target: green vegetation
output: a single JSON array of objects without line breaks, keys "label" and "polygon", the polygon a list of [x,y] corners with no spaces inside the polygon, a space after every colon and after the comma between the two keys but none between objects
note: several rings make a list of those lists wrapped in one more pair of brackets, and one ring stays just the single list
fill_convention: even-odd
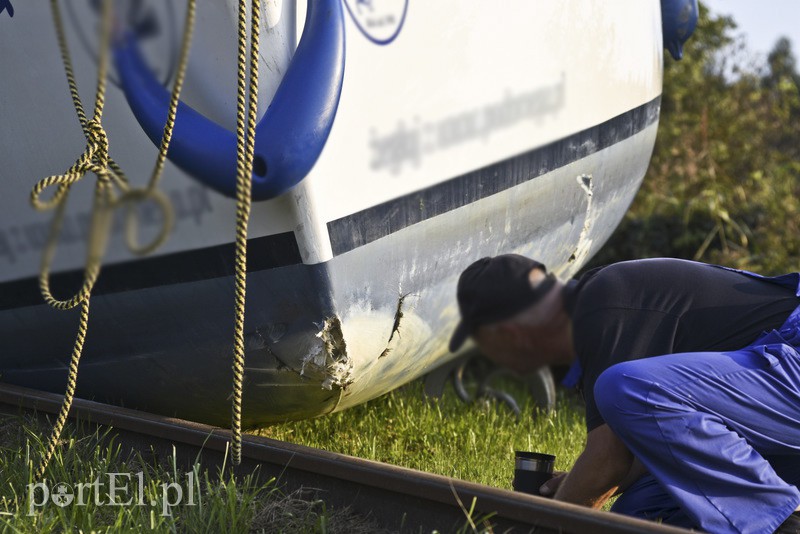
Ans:
[{"label": "green vegetation", "polygon": [[658,137],[650,168],[636,199],[615,234],[592,263],[596,265],[626,259],[666,256],[694,259],[774,274],[800,269],[797,259],[800,249],[800,79],[789,41],[778,40],[765,65],[748,65],[746,44],[733,38],[735,23],[729,18],[712,18],[702,4],[698,28],[685,47],[684,60],[677,62],[666,56],[661,118]]},{"label": "green vegetation", "polygon": [[565,392],[561,392],[557,410],[549,414],[537,413],[529,398],[518,395],[523,415],[518,419],[506,405],[492,401],[464,404],[450,388],[438,401],[425,398],[421,382],[417,381],[368,403],[329,416],[278,425],[261,430],[260,434],[273,438],[499,487],[510,489],[513,475],[515,450],[546,452],[557,455],[556,469],[567,470],[580,452],[585,439],[585,430],[582,406],[579,400]]},{"label": "green vegetation", "polygon": [[[162,457],[146,452],[126,455],[110,430],[86,432],[68,423],[62,442],[46,471],[47,497],[42,488],[31,489],[33,467],[45,448],[41,438],[49,433],[49,423],[31,417],[7,416],[0,420],[0,532],[28,533],[77,531],[86,532],[248,532],[378,532],[377,524],[344,510],[329,509],[312,491],[285,495],[269,480],[259,479],[258,473],[234,479],[226,469],[211,473],[197,462],[187,471],[177,466],[172,456]],[[259,431],[265,436],[510,489],[513,475],[514,450],[535,450],[557,454],[556,469],[566,469],[576,460],[585,436],[581,405],[574,396],[561,392],[558,410],[548,414],[537,412],[530,398],[514,391],[524,414],[518,418],[505,404],[486,400],[464,405],[449,387],[438,401],[425,398],[422,381],[416,381],[379,399],[331,416],[279,425]],[[75,500],[62,508],[54,500],[62,481]],[[111,495],[109,474],[115,474],[117,490]],[[182,487],[180,500],[176,488],[164,489],[172,483]],[[465,514],[465,531],[472,531]],[[90,485],[99,478],[101,486]]]},{"label": "green vegetation", "polygon": [[[50,463],[41,486],[31,486],[33,468],[44,450],[41,436],[49,434],[50,424],[29,416],[7,416],[0,420],[0,533],[82,532],[179,532],[216,534],[222,532],[282,532],[369,533],[378,531],[375,524],[345,510],[331,510],[311,492],[284,494],[276,487],[273,480],[261,480],[257,473],[234,478],[226,468],[211,473],[197,462],[187,471],[177,467],[173,458],[123,454],[111,430],[86,432],[71,424],[66,426],[63,440]],[[71,502],[59,500],[59,484],[63,484],[66,494],[71,496]],[[112,493],[110,486],[112,476],[117,487]]]}]

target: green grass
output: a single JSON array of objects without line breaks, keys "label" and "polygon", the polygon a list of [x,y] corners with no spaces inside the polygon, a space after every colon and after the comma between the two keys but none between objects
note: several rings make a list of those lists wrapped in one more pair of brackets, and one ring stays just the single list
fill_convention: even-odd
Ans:
[{"label": "green grass", "polygon": [[[146,460],[141,453],[124,456],[111,430],[84,432],[73,425],[66,426],[63,439],[48,467],[42,482],[52,496],[59,483],[66,484],[74,500],[66,506],[58,506],[52,498],[46,498],[43,488],[34,486],[31,473],[44,448],[43,439],[49,433],[50,425],[30,416],[8,416],[0,420],[0,533],[80,532],[166,532],[209,533],[231,532],[364,533],[378,531],[375,524],[344,509],[332,511],[312,492],[282,493],[271,479],[260,478],[257,472],[235,479],[226,468],[211,473],[197,462],[187,471],[178,469],[172,455],[160,459],[148,454]],[[109,491],[109,473],[127,490],[116,490],[113,498]],[[180,485],[183,496],[179,500],[176,488],[170,484]],[[90,486],[93,480],[101,480],[103,486]]]},{"label": "green grass", "polygon": [[259,434],[277,439],[490,485],[510,489],[513,476],[515,449],[556,454],[556,469],[568,470],[581,451],[585,440],[585,427],[582,405],[573,395],[560,391],[556,410],[548,415],[537,411],[528,396],[515,394],[521,406],[523,416],[517,418],[505,404],[493,401],[464,404],[449,386],[438,401],[425,398],[421,381],[416,381],[375,400],[339,413],[315,419],[277,425],[260,430]]},{"label": "green grass", "polygon": [[[42,506],[32,506],[28,490],[34,465],[40,457],[50,425],[29,415],[0,418],[0,532],[176,532],[378,532],[376,525],[345,510],[330,509],[312,492],[284,495],[272,481],[253,475],[234,479],[226,469],[210,472],[197,462],[187,472],[178,468],[171,456],[159,458],[147,451],[125,456],[110,430],[85,432],[70,423],[45,475],[49,491],[58,482],[68,483],[76,496],[79,484],[87,484],[100,477],[105,486],[87,489],[83,505],[56,506],[51,500]],[[514,450],[534,450],[557,455],[556,469],[569,469],[582,448],[585,434],[581,403],[572,396],[561,391],[557,410],[548,414],[537,412],[531,401],[517,391],[523,414],[518,419],[504,403],[490,402],[462,403],[449,386],[441,400],[425,399],[421,382],[417,381],[375,400],[343,412],[316,419],[282,424],[257,431],[265,436],[503,488],[511,488]],[[134,501],[127,506],[109,506],[108,473],[131,473],[130,478],[118,480],[130,490],[116,495],[115,502]],[[185,497],[164,514],[164,484],[180,484]],[[141,472],[143,505],[138,505],[138,472]],[[464,532],[473,532],[472,528],[465,514]],[[35,503],[42,501],[42,492],[34,494]],[[188,502],[189,485],[192,489],[193,503]],[[176,500],[174,491],[166,498]],[[99,494],[101,505],[93,498]]]}]

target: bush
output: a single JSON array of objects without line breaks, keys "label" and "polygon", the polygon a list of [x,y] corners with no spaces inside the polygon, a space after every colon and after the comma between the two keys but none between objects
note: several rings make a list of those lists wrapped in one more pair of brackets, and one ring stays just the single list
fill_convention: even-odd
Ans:
[{"label": "bush", "polygon": [[638,195],[619,227],[591,265],[644,257],[669,256],[710,262],[772,274],[798,270],[800,203],[800,161],[800,80],[789,40],[779,39],[765,65],[747,65],[747,50],[744,42],[731,36],[736,24],[728,17],[712,17],[702,4],[697,31],[685,47],[685,58],[678,63],[666,57],[659,133],[650,167]]}]

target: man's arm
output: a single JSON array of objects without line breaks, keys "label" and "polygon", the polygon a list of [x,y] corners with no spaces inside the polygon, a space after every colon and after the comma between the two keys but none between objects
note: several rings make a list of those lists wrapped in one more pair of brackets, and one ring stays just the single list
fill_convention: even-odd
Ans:
[{"label": "man's arm", "polygon": [[570,472],[563,480],[553,499],[596,508],[600,508],[618,489],[627,478],[634,464],[634,458],[622,441],[617,437],[607,425],[604,424],[588,432],[586,446]]},{"label": "man's arm", "polygon": [[631,466],[631,467],[624,479],[620,483],[615,495],[620,494],[627,490],[632,485],[643,476],[649,472],[640,461],[635,456]]}]

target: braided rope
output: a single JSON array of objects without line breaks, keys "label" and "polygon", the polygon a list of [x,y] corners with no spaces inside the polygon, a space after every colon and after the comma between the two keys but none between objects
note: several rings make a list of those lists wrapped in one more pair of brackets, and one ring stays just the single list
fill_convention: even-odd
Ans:
[{"label": "braided rope", "polygon": [[[188,0],[178,68],[169,103],[167,115],[157,158],[147,187],[139,189],[127,189],[115,203],[119,205],[126,204],[126,242],[129,250],[138,255],[147,255],[161,246],[166,240],[174,224],[174,212],[166,196],[157,187],[162,175],[174,129],[181,92],[184,84],[189,52],[193,36],[196,14],[196,0]],[[164,218],[159,234],[147,245],[139,245],[137,232],[136,205],[149,199],[153,201],[159,206]]]},{"label": "braided rope", "polygon": [[251,204],[251,187],[254,152],[255,130],[257,116],[260,16],[260,0],[251,0],[251,19],[249,104],[245,123],[245,108],[247,100],[246,87],[246,55],[247,45],[246,0],[239,0],[238,25],[237,138],[236,231],[235,254],[235,315],[232,369],[232,414],[231,425],[232,431],[231,448],[233,465],[241,464],[242,432],[242,398],[245,360],[244,351],[244,325],[246,290],[246,269],[247,235]]},{"label": "braided rope", "polygon": [[[51,0],[51,9],[54,20],[57,40],[68,83],[71,98],[80,123],[88,140],[90,136],[89,120],[86,115],[80,98],[65,34],[60,11],[57,0]],[[103,78],[98,71],[97,91],[105,92],[105,73],[108,67],[102,66],[102,56],[107,48],[101,39],[100,57],[98,61],[103,73]],[[109,156],[108,164],[116,180],[126,182],[126,179],[120,167]],[[96,96],[95,116],[99,125],[100,118],[97,114],[97,109],[102,114],[104,95],[98,99]],[[68,186],[60,186],[52,200],[56,201],[58,196],[63,194]]]},{"label": "braided rope", "polygon": [[[74,395],[77,379],[77,372],[88,326],[89,300],[92,288],[99,273],[100,261],[104,247],[98,248],[103,243],[95,237],[101,232],[99,222],[105,222],[107,210],[102,200],[108,200],[108,140],[101,124],[104,101],[106,64],[108,60],[108,45],[110,41],[111,13],[109,2],[103,4],[97,90],[93,119],[87,120],[81,104],[64,33],[60,12],[56,0],[50,0],[58,40],[72,98],[87,141],[87,148],[72,167],[64,174],[44,178],[35,185],[31,193],[31,201],[34,207],[39,210],[56,208],[47,245],[43,254],[39,283],[41,292],[47,304],[56,309],[66,310],[82,304],[77,334],[70,359],[67,384],[63,402],[35,475],[37,480],[42,478],[45,470],[58,444]],[[95,173],[98,179],[96,183],[93,208],[102,208],[92,211],[91,240],[81,289],[68,300],[58,300],[51,294],[49,280],[50,269],[70,187],[90,172]],[[50,201],[41,201],[40,196],[43,191],[54,185],[59,186]]]},{"label": "braided rope", "polygon": [[[174,125],[180,93],[185,75],[195,16],[195,0],[188,0],[185,28],[178,70],[158,159],[148,186],[143,189],[131,189],[121,168],[110,158],[108,138],[102,126],[102,114],[104,109],[109,50],[111,35],[111,1],[103,1],[97,84],[93,119],[87,119],[79,94],[57,0],[51,0],[51,7],[58,43],[73,104],[87,140],[87,147],[75,163],[64,174],[45,177],[32,188],[30,201],[40,211],[55,209],[47,244],[43,254],[39,280],[40,290],[46,303],[55,309],[68,310],[81,305],[78,329],[70,359],[66,388],[63,402],[35,475],[36,480],[41,479],[57,446],[73,401],[77,382],[78,368],[87,333],[91,292],[99,275],[108,237],[113,209],[120,204],[128,204],[128,245],[135,253],[148,253],[164,242],[174,219],[171,208],[163,193],[155,189],[162,172]],[[50,270],[55,252],[70,188],[90,172],[96,175],[90,232],[82,287],[70,299],[60,300],[53,296],[50,287]],[[161,205],[165,218],[165,224],[156,240],[148,246],[139,248],[135,243],[134,203],[150,197]],[[49,200],[42,200],[41,194],[53,185],[58,187]],[[115,200],[113,189],[114,184],[123,191]]]}]

